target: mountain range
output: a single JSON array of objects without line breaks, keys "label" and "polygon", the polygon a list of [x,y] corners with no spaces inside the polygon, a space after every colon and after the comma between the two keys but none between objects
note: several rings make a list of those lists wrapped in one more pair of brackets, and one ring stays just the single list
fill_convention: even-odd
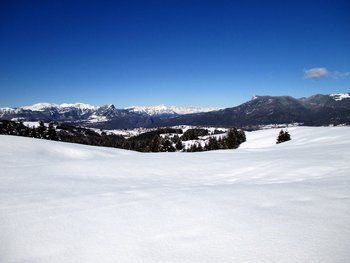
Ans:
[{"label": "mountain range", "polygon": [[126,128],[147,127],[152,126],[164,119],[171,118],[182,115],[206,112],[221,109],[212,107],[211,108],[187,107],[167,106],[163,105],[155,106],[134,106],[122,109],[117,109],[113,104],[98,106],[83,103],[67,104],[38,103],[33,105],[14,108],[0,108],[0,119],[11,120],[34,121],[38,121],[42,120],[46,122],[52,121],[83,125],[90,127],[109,129],[119,129]]},{"label": "mountain range", "polygon": [[142,127],[149,127],[183,125],[214,126],[225,126],[246,127],[260,125],[298,123],[311,126],[329,125],[350,124],[350,93],[337,93],[339,94],[322,95],[318,94],[307,98],[295,98],[288,96],[255,96],[250,100],[238,106],[222,109],[214,108],[179,107],[163,105],[151,107],[135,106],[122,109],[117,109],[113,104],[101,106],[100,107],[82,103],[70,104],[61,104],[39,103],[34,105],[15,108],[0,108],[0,119],[12,120],[35,121],[52,121],[61,122],[90,127],[106,129],[124,129]]},{"label": "mountain range", "polygon": [[255,96],[249,101],[238,106],[210,112],[197,114],[191,114],[175,117],[170,119],[162,120],[161,125],[166,126],[178,125],[180,124],[184,125],[227,126],[244,127],[273,124],[284,124],[297,123],[309,126],[313,126],[350,124],[350,93],[337,93],[339,94],[322,95],[318,94],[305,98],[306,97],[297,99],[289,96]]}]

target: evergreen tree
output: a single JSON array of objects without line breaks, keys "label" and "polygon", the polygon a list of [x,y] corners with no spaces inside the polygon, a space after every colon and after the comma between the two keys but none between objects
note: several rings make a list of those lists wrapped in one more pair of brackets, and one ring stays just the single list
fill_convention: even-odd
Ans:
[{"label": "evergreen tree", "polygon": [[201,144],[196,142],[194,142],[187,150],[187,152],[199,152],[204,150]]},{"label": "evergreen tree", "polygon": [[206,129],[194,128],[196,129],[189,129],[185,132],[183,133],[182,138],[181,136],[182,141],[195,140],[197,140],[199,136],[205,136],[209,134],[209,131]]},{"label": "evergreen tree", "polygon": [[282,143],[287,141],[291,140],[291,138],[290,134],[286,131],[281,130],[277,138],[277,140],[276,144]]},{"label": "evergreen tree", "polygon": [[46,127],[43,121],[41,121],[39,123],[39,127],[36,129],[37,135],[39,138],[45,138],[46,128]]},{"label": "evergreen tree", "polygon": [[49,126],[47,132],[47,139],[52,140],[56,140],[58,139],[57,136],[56,130],[53,123],[51,122],[50,121]]},{"label": "evergreen tree", "polygon": [[29,135],[29,137],[36,138],[38,137],[38,135],[36,130],[33,126],[30,130]]},{"label": "evergreen tree", "polygon": [[215,150],[219,149],[219,145],[217,140],[216,137],[210,137],[208,143],[205,148],[205,150]]},{"label": "evergreen tree", "polygon": [[175,145],[176,150],[181,151],[183,149],[183,145],[181,140],[179,139],[178,139]]},{"label": "evergreen tree", "polygon": [[14,129],[14,122],[8,122],[7,127],[6,131],[7,129],[7,134],[12,135],[14,135],[15,134]]},{"label": "evergreen tree", "polygon": [[178,141],[179,140],[180,140],[179,136],[177,134],[175,135],[171,138],[171,141],[176,144]]},{"label": "evergreen tree", "polygon": [[28,136],[29,130],[28,132],[28,127],[24,125],[23,121],[19,121],[21,122],[17,123],[16,131],[17,129],[17,135],[24,136]]},{"label": "evergreen tree", "polygon": [[163,152],[174,152],[175,150],[175,149],[172,144],[172,142],[168,139],[167,138],[162,141],[161,149],[159,149]]},{"label": "evergreen tree", "polygon": [[246,136],[244,131],[243,130],[239,130],[238,133],[240,141],[240,143],[242,143],[246,141]]},{"label": "evergreen tree", "polygon": [[159,152],[160,150],[160,136],[155,136],[152,141],[151,144],[151,152]]},{"label": "evergreen tree", "polygon": [[197,151],[197,147],[196,143],[192,144],[187,150],[187,152],[196,152]]},{"label": "evergreen tree", "polygon": [[236,148],[239,144],[237,136],[237,129],[233,128],[228,130],[226,138],[226,142],[227,148],[231,149]]},{"label": "evergreen tree", "polygon": [[218,149],[226,149],[227,148],[226,145],[225,141],[222,137],[218,137],[220,138],[217,140],[218,145]]}]

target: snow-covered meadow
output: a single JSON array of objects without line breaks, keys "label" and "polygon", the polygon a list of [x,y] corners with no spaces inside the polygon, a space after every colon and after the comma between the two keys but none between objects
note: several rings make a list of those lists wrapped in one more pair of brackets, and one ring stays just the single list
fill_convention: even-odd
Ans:
[{"label": "snow-covered meadow", "polygon": [[196,153],[140,153],[121,150],[64,143],[12,136],[0,136],[0,262],[48,262],[52,263],[81,262],[180,262],[245,262],[268,263],[275,262],[342,263],[350,260],[350,127],[293,127],[288,129],[293,141],[275,145],[278,129],[265,130],[247,133],[247,141],[239,149]]}]

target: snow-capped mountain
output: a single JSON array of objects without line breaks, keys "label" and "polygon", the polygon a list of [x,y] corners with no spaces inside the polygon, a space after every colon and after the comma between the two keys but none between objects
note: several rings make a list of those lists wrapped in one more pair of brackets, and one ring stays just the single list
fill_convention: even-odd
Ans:
[{"label": "snow-capped mountain", "polygon": [[[59,112],[68,112],[72,110],[84,112],[94,111],[96,113],[92,115],[99,116],[102,112],[102,114],[113,115],[116,109],[114,105],[112,104],[101,106],[101,107],[83,103],[77,103],[71,104],[65,103],[61,104],[45,103],[37,103],[37,104],[15,108],[0,108],[0,114],[13,113],[19,113],[25,111],[39,112],[50,111],[48,110]],[[181,107],[173,106],[159,105],[157,106],[131,106],[121,110],[129,111],[130,112],[146,114],[151,116],[168,115],[179,115],[195,113],[206,112],[222,109],[217,107],[212,107],[204,108],[189,106],[191,107]]]},{"label": "snow-capped mountain", "polygon": [[35,121],[53,121],[70,123],[97,128],[108,129],[116,129],[163,126],[186,125],[217,126],[231,126],[242,127],[260,125],[287,123],[302,123],[308,125],[350,124],[350,93],[334,93],[336,94],[324,95],[318,94],[310,97],[297,99],[289,96],[255,96],[249,101],[238,106],[224,109],[212,108],[182,107],[160,105],[151,107],[135,106],[122,109],[118,109],[112,104],[98,107],[93,105],[81,103],[67,104],[60,104],[40,103],[29,106],[14,108],[0,108],[0,119],[12,120]]},{"label": "snow-capped mountain", "polygon": [[195,107],[192,106],[188,107],[168,106],[161,104],[163,105],[153,106],[134,106],[126,108],[126,109],[134,112],[145,113],[149,115],[181,115],[195,113],[208,112],[222,109],[223,108],[213,107],[205,107],[207,108]]},{"label": "snow-capped mountain", "polygon": [[338,93],[336,94],[330,94],[330,98],[331,96],[334,100],[339,101],[343,100],[344,99],[349,99],[350,97],[350,93]]},{"label": "snow-capped mountain", "polygon": [[0,108],[0,117],[7,114],[18,114],[22,113],[26,111],[37,112],[42,112],[49,111],[53,112],[62,113],[74,110],[75,111],[79,111],[83,113],[89,111],[96,110],[98,107],[88,104],[80,103],[68,104],[66,103],[62,104],[42,103],[38,103],[33,105],[14,108],[4,107],[6,108]]},{"label": "snow-capped mountain", "polygon": [[79,124],[86,126],[101,128],[127,128],[146,127],[158,122],[159,120],[189,113],[204,112],[217,109],[217,108],[178,107],[172,106],[170,107],[163,105],[152,107],[130,107],[123,109],[117,109],[113,104],[98,106],[82,103],[66,104],[38,103],[33,105],[14,108],[0,108],[0,118],[11,120],[36,121],[42,120],[45,121],[52,121],[65,122]]},{"label": "snow-capped mountain", "polygon": [[174,118],[162,120],[159,125],[164,126],[184,125],[215,126],[226,126],[245,127],[271,124],[294,123],[302,123],[305,125],[314,126],[327,125],[350,124],[350,93],[337,93],[339,94],[321,95],[319,94],[305,98],[298,99],[288,96],[255,96],[249,101],[238,106],[221,110],[204,113],[196,115],[185,115]]},{"label": "snow-capped mountain", "polygon": [[91,110],[95,110],[99,107],[93,105],[82,103],[67,104],[67,103],[60,104],[44,103],[39,103],[32,105],[28,106],[24,106],[17,109],[36,111],[44,111],[48,109],[52,109],[53,108],[59,111],[66,111],[73,108],[79,110],[84,111]]}]

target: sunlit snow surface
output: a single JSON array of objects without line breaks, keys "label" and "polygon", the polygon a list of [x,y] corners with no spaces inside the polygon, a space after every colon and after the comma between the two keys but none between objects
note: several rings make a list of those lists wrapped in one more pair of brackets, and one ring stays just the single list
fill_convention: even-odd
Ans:
[{"label": "sunlit snow surface", "polygon": [[275,141],[279,130],[266,130],[247,133],[247,142],[237,150],[216,151],[201,153],[140,153],[108,148],[93,147],[10,136],[0,136],[0,262],[48,262],[52,263],[79,262],[212,262],[244,262],[265,263],[277,262],[338,263],[350,262],[350,127],[327,127],[319,128],[297,127],[288,129],[293,140],[276,146]]}]

